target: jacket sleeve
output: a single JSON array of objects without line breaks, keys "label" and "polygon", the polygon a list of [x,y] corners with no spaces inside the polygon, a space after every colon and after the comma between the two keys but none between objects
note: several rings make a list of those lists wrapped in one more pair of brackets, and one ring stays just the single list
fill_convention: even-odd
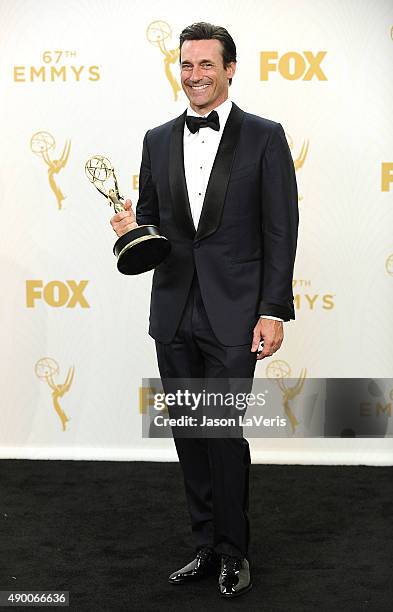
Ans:
[{"label": "jacket sleeve", "polygon": [[156,190],[152,180],[150,155],[148,145],[148,138],[149,130],[145,135],[143,142],[142,157],[139,178],[139,196],[136,208],[136,218],[138,225],[152,224],[159,227],[160,222],[159,215],[158,199]]},{"label": "jacket sleeve", "polygon": [[297,242],[299,215],[297,185],[295,171],[291,153],[281,124],[277,123],[274,128],[267,144],[262,163],[262,191],[261,195],[263,256],[264,263],[262,285],[262,292],[258,310],[259,315],[270,315],[279,317],[286,321],[295,318],[293,290],[293,273]]}]

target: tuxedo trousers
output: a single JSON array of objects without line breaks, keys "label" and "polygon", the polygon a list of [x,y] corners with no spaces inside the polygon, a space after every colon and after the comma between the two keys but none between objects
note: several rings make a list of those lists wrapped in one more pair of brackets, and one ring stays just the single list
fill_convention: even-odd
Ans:
[{"label": "tuxedo trousers", "polygon": [[[249,536],[249,470],[251,462],[248,442],[242,435],[223,437],[178,437],[172,427],[173,436],[184,479],[186,498],[197,550],[204,546],[213,547],[218,554],[226,554],[248,558]],[[200,379],[231,379],[231,390],[246,393],[251,392],[256,362],[256,352],[251,352],[251,335],[249,344],[233,346],[222,345],[216,337],[210,325],[201,294],[197,275],[195,271],[186,304],[174,338],[169,344],[156,341],[157,360],[164,391],[169,393],[164,380],[173,378]]]}]

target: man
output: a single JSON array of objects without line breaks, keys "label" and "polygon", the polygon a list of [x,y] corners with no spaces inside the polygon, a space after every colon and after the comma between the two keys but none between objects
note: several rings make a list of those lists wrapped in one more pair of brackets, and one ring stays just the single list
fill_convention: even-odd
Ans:
[{"label": "man", "polygon": [[[228,90],[236,71],[236,46],[226,29],[205,23],[198,23],[185,28],[180,36],[181,85],[190,103],[187,110],[177,118],[146,132],[143,145],[139,197],[135,217],[128,199],[125,211],[112,216],[111,224],[119,237],[137,225],[155,224],[171,243],[171,253],[154,271],[151,299],[149,334],[154,338],[161,377],[186,378],[236,378],[252,380],[257,360],[270,356],[279,349],[283,339],[283,322],[294,318],[292,283],[298,228],[297,188],[293,162],[281,124],[246,113],[228,99]],[[192,582],[212,573],[219,575],[219,591],[226,599],[238,596],[251,588],[249,559],[248,484],[250,458],[248,442],[242,436],[229,438],[174,438],[183,474],[193,533],[197,539],[195,559],[169,577],[171,584]]]}]

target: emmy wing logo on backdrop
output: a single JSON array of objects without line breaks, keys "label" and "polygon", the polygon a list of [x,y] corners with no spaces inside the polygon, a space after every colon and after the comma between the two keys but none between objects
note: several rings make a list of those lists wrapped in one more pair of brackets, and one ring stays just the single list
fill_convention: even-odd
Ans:
[{"label": "emmy wing logo on backdrop", "polygon": [[[309,149],[309,140],[304,140],[301,147],[300,152],[295,159],[292,154],[295,170],[297,173],[303,166],[305,162]],[[294,147],[294,143],[292,137],[286,133],[287,140],[292,153]],[[297,200],[301,201],[304,197],[299,195]]]},{"label": "emmy wing logo on backdrop", "polygon": [[387,258],[385,262],[385,269],[388,275],[393,276],[393,253],[387,257]]},{"label": "emmy wing logo on backdrop", "polygon": [[41,158],[48,168],[48,177],[49,185],[56,199],[58,210],[62,210],[62,203],[65,198],[60,188],[55,181],[55,177],[66,165],[68,161],[71,145],[71,141],[66,141],[61,156],[56,159],[52,159],[50,152],[55,149],[56,144],[54,138],[49,132],[43,131],[36,132],[31,138],[30,147],[32,152]]},{"label": "emmy wing logo on backdrop", "polygon": [[167,49],[166,45],[166,41],[172,38],[172,31],[170,25],[164,21],[154,21],[147,26],[146,34],[147,40],[153,45],[158,47],[164,57],[164,64],[165,74],[171,86],[174,96],[174,100],[178,101],[178,93],[182,90],[176,78],[173,74],[171,68],[179,61],[179,46],[172,49]]},{"label": "emmy wing logo on backdrop", "polygon": [[70,390],[74,376],[74,366],[69,368],[65,381],[61,384],[55,383],[54,379],[59,373],[59,365],[53,358],[45,357],[39,360],[35,365],[35,372],[37,377],[42,380],[46,381],[52,392],[51,394],[54,408],[61,421],[63,431],[66,431],[66,424],[70,419],[65,413],[61,407],[58,399],[62,397]]},{"label": "emmy wing logo on backdrop", "polygon": [[294,434],[300,423],[296,417],[290,404],[302,391],[306,377],[306,368],[302,369],[299,377],[295,384],[292,386],[287,385],[286,379],[290,378],[291,370],[289,364],[282,360],[275,360],[268,365],[266,369],[267,378],[275,380],[282,393],[282,404],[286,415],[291,425],[292,434]]}]

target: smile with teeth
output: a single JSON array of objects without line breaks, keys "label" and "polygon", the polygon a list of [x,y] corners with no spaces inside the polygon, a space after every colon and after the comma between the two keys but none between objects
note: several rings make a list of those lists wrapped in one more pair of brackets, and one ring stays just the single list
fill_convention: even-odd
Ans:
[{"label": "smile with teeth", "polygon": [[208,87],[209,85],[210,84],[205,84],[203,85],[191,85],[190,87],[193,89],[198,90],[202,90]]}]

